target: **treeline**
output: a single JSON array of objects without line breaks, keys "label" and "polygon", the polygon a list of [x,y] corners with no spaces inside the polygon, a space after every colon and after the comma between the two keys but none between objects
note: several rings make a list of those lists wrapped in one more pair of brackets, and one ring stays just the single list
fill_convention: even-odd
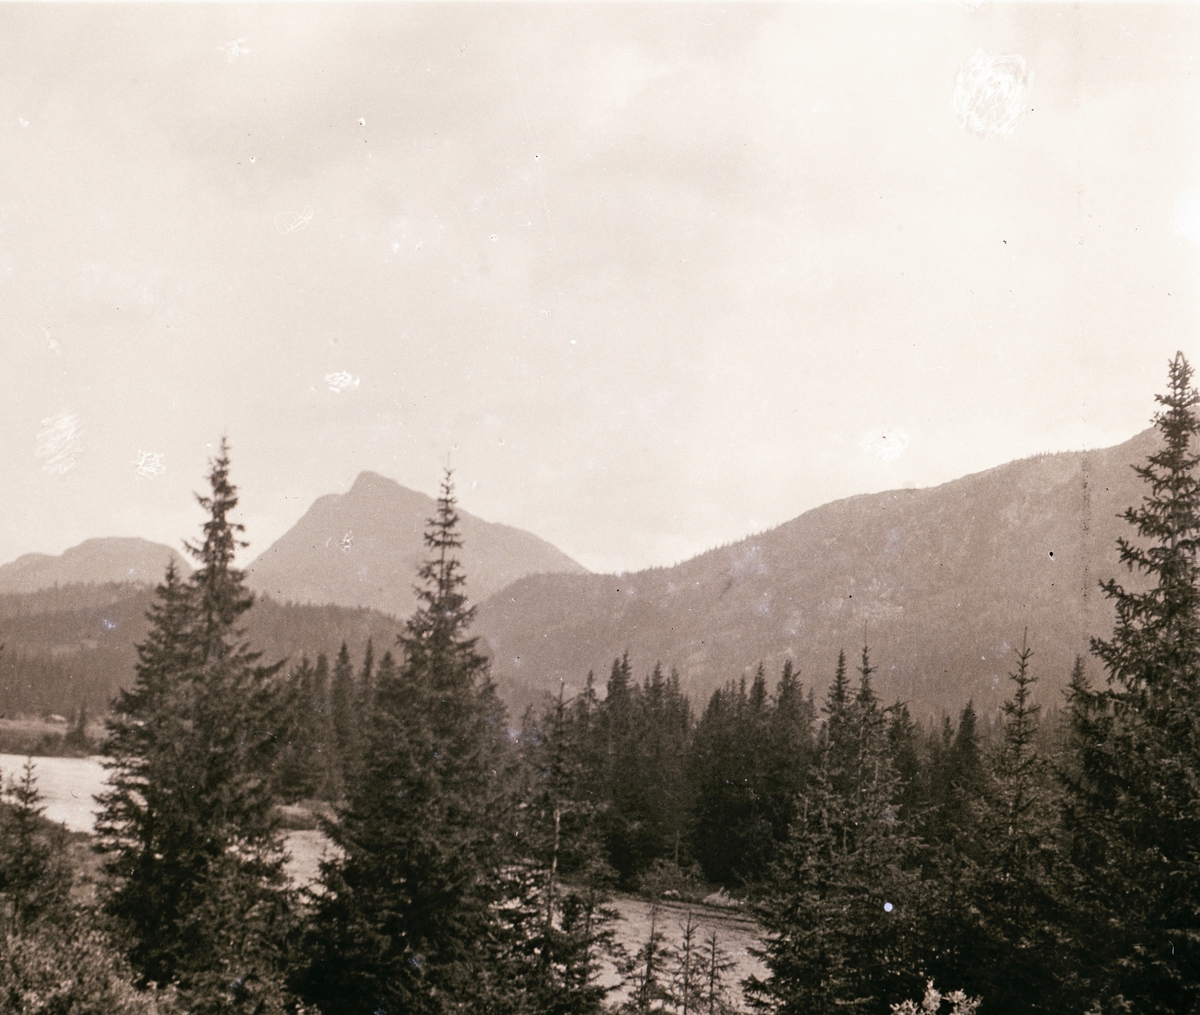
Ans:
[{"label": "treeline", "polygon": [[[659,664],[639,682],[628,656],[614,661],[601,697],[591,673],[580,695],[549,701],[526,712],[513,748],[532,777],[550,777],[560,803],[560,835],[567,842],[585,816],[591,842],[625,890],[638,890],[649,877],[669,888],[703,882],[753,897],[770,887],[771,865],[796,818],[797,807],[816,779],[821,731],[848,692],[846,658],[838,658],[830,699],[818,704],[787,661],[773,689],[761,665],[751,680],[732,681],[714,693],[698,718],[674,671],[667,674]],[[361,770],[362,730],[368,727],[375,684],[392,680],[397,662],[389,651],[376,663],[372,645],[357,664],[344,644],[331,667],[325,654],[288,670],[288,733],[278,766],[278,793],[287,803],[310,798],[337,804],[347,790],[347,773]],[[871,687],[869,655],[865,648],[858,671],[867,681],[855,693],[878,708],[887,733],[889,763],[899,772],[905,810],[930,815],[960,806],[956,787],[980,784],[995,756],[992,739],[1002,735],[1002,724],[979,721],[969,703],[956,725],[948,719],[931,731],[912,720],[905,705],[880,706]],[[1054,752],[1054,729],[1037,730],[1044,751]],[[588,859],[582,855],[560,861],[566,875]]]}]

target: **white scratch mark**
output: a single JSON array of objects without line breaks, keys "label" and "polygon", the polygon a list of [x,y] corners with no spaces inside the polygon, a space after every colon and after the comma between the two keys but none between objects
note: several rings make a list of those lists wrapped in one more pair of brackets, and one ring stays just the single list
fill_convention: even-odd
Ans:
[{"label": "white scratch mark", "polygon": [[861,449],[882,461],[892,461],[900,457],[906,449],[909,443],[909,437],[904,431],[888,427],[877,427],[866,434],[859,445]]},{"label": "white scratch mark", "polygon": [[352,548],[352,530],[346,533],[342,538],[339,545],[343,552],[350,552]]},{"label": "white scratch mark", "polygon": [[968,130],[984,139],[1008,133],[1025,107],[1026,95],[1030,76],[1023,57],[1019,55],[991,53],[980,48],[960,70],[956,82],[953,100],[953,108]]},{"label": "white scratch mark", "polygon": [[287,234],[305,228],[314,216],[312,205],[306,205],[303,211],[298,214],[287,212],[278,213],[275,217],[275,225],[280,234]]},{"label": "white scratch mark", "polygon": [[354,377],[347,371],[342,370],[325,376],[324,379],[330,391],[338,395],[344,391],[358,388],[360,383],[360,378]]},{"label": "white scratch mark", "polygon": [[48,348],[57,355],[61,355],[61,348],[59,343],[51,337],[50,330],[44,326],[39,325],[45,334],[48,344]]},{"label": "white scratch mark", "polygon": [[217,47],[218,51],[222,52],[226,55],[228,63],[232,64],[237,57],[248,54],[252,51],[246,46],[246,40],[240,38],[232,40],[223,46]]},{"label": "white scratch mark", "polygon": [[133,462],[138,476],[148,478],[166,473],[164,454],[139,450],[137,459]]},{"label": "white scratch mark", "polygon": [[77,456],[82,449],[81,430],[79,418],[68,409],[64,409],[54,415],[40,420],[44,429],[37,433],[35,456],[44,461],[43,470],[51,474],[63,475],[75,466]]}]

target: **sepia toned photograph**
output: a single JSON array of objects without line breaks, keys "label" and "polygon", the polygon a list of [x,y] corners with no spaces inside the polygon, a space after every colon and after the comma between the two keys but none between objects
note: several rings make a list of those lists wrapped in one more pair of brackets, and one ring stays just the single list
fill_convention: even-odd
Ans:
[{"label": "sepia toned photograph", "polygon": [[0,1015],[1183,1015],[1200,1011],[1200,239],[1200,7],[1194,3],[446,2],[0,3],[0,342],[6,374],[0,527]]}]

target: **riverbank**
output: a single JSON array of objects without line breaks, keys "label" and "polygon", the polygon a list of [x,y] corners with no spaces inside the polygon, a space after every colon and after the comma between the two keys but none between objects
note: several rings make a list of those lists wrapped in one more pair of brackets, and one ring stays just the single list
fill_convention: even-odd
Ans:
[{"label": "riverbank", "polygon": [[[727,978],[736,1000],[741,1001],[739,982],[750,975],[764,976],[767,970],[752,953],[760,942],[760,928],[743,910],[665,899],[654,904],[642,896],[619,894],[610,903],[619,916],[614,926],[616,942],[632,957],[649,939],[652,921],[669,946],[677,946],[690,910],[699,942],[716,932],[719,946],[733,963]],[[98,806],[94,798],[103,791],[106,775],[103,756],[57,757],[33,756],[34,773],[48,820],[64,825],[71,833],[92,834]],[[320,864],[335,848],[315,826],[315,820],[305,807],[285,807],[285,843],[289,856],[286,869],[294,885],[301,887],[314,884],[318,880]],[[27,758],[19,754],[0,753],[0,776],[6,781],[20,775]],[[609,960],[603,964],[599,982],[612,987],[621,981],[614,964]],[[86,852],[86,842],[78,847]]]}]

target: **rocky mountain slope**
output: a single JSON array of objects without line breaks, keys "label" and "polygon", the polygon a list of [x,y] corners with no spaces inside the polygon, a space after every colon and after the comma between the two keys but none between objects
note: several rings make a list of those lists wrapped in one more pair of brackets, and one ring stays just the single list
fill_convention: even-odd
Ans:
[{"label": "rocky mountain slope", "polygon": [[1087,653],[1088,637],[1111,631],[1111,612],[1097,585],[1102,578],[1129,575],[1118,561],[1114,541],[1129,528],[1116,515],[1142,498],[1142,485],[1129,465],[1143,462],[1158,438],[1149,430],[1116,448],[1041,456],[1011,463],[933,488],[853,497],[817,508],[773,529],[674,566],[624,575],[566,574],[526,576],[480,606],[476,627],[494,656],[494,676],[511,701],[528,701],[564,682],[577,689],[592,669],[602,685],[613,659],[628,650],[637,672],[647,672],[657,661],[679,670],[684,688],[700,707],[713,689],[765,663],[772,686],[786,657],[801,667],[803,680],[823,696],[842,647],[854,663],[865,640],[870,643],[878,688],[885,699],[907,699],[918,716],[958,710],[971,697],[983,713],[995,709],[1007,693],[1004,680],[1027,628],[1043,702],[1058,704],[1076,653]]}]

